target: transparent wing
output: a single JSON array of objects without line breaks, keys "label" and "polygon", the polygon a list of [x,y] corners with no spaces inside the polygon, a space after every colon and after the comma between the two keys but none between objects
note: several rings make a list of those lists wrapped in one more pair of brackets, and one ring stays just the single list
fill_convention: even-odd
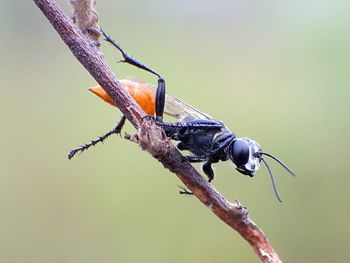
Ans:
[{"label": "transparent wing", "polygon": [[[189,117],[197,119],[212,119],[214,118],[209,115],[202,112],[201,112],[185,102],[181,100],[170,94],[166,93],[164,113],[169,116],[173,117],[179,120],[179,121],[184,120],[184,119]],[[156,94],[156,86],[138,81],[133,79],[133,81],[141,83],[146,87],[149,88]]]}]

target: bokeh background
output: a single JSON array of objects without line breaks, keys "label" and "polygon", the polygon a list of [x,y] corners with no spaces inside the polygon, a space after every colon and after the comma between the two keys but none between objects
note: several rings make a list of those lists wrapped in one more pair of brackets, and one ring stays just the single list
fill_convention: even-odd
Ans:
[{"label": "bokeh background", "polygon": [[[350,32],[349,1],[276,1],[96,1],[101,25],[133,55],[158,71],[166,78],[168,91],[226,123],[238,135],[256,139],[265,150],[278,156],[298,173],[299,177],[293,178],[277,164],[270,162],[284,204],[277,203],[267,172],[263,167],[253,179],[238,174],[230,163],[215,165],[217,176],[212,184],[230,200],[238,199],[249,208],[250,215],[261,227],[284,262],[347,262],[349,249],[350,183],[349,165],[350,105]],[[95,82],[76,60],[32,1],[0,1],[0,79],[0,126],[0,262],[170,262],[259,262],[247,243],[195,199],[178,195],[179,180],[135,145],[117,136],[70,161],[66,158],[69,150],[111,129],[122,114],[86,91]],[[155,77],[128,66],[115,63],[121,56],[112,48],[104,44],[103,49],[118,77],[132,76],[154,84]],[[61,0],[60,5],[70,12],[66,2]],[[133,133],[129,124],[125,131]]]}]

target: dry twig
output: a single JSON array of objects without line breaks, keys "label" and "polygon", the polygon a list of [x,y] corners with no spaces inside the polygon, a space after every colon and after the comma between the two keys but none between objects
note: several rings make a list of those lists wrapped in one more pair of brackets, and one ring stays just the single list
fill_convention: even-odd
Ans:
[{"label": "dry twig", "polygon": [[91,39],[98,40],[101,35],[99,28],[98,21],[99,18],[97,13],[95,9],[96,1],[97,0],[69,0],[69,1],[72,6],[74,10],[74,15],[73,19],[82,32],[90,37]]},{"label": "dry twig", "polygon": [[140,107],[125,91],[105,61],[103,55],[96,46],[96,42],[85,37],[82,33],[54,2],[53,0],[34,0],[35,4],[39,7],[74,55],[116,103],[121,111],[134,126],[138,130],[138,134],[132,138],[141,145],[141,147],[157,159],[168,169],[177,175],[182,182],[191,190],[196,197],[224,222],[239,233],[242,237],[248,241],[260,259],[264,262],[281,262],[280,258],[269,243],[267,238],[257,225],[249,218],[247,209],[241,205],[238,201],[232,203],[227,200],[214,188],[194,169],[190,163],[182,161],[182,155],[171,143],[165,136],[163,131],[150,120],[143,119],[144,113]]}]

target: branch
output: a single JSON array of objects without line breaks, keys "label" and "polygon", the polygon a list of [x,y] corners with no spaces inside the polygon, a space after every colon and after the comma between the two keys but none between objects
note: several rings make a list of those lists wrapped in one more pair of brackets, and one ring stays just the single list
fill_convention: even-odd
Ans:
[{"label": "branch", "polygon": [[163,164],[165,168],[176,174],[181,181],[188,187],[199,200],[217,216],[228,225],[239,233],[242,237],[248,241],[262,262],[281,262],[280,258],[270,245],[267,238],[257,225],[248,217],[248,210],[237,201],[232,203],[227,200],[197,172],[189,162],[183,162],[181,153],[174,147],[165,135],[163,130],[155,125],[152,121],[143,118],[145,115],[141,108],[130,96],[125,90],[115,76],[107,64],[102,53],[98,48],[96,41],[91,40],[84,35],[52,0],[33,0],[50,22],[74,55],[95,79],[112,99],[115,101],[121,111],[134,126],[138,130],[138,134],[131,137],[131,139],[138,142],[140,146]]}]

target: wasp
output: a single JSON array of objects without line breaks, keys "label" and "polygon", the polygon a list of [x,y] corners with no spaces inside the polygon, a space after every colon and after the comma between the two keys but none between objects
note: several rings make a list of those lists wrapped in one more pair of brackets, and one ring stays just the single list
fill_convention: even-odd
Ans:
[{"label": "wasp", "polygon": [[[240,138],[226,127],[223,122],[215,119],[209,115],[202,112],[196,109],[190,105],[166,92],[164,78],[158,73],[126,53],[123,48],[102,30],[105,40],[118,49],[123,57],[121,61],[154,74],[158,79],[157,87],[149,84],[134,80],[120,80],[123,86],[148,115],[152,117],[157,124],[164,129],[166,135],[173,140],[178,142],[177,148],[182,151],[186,150],[192,153],[192,155],[184,156],[184,160],[193,163],[203,163],[202,168],[210,183],[214,178],[214,171],[211,164],[230,160],[236,167],[235,169],[242,174],[252,177],[259,168],[261,162],[265,165],[269,173],[275,195],[279,202],[282,202],[277,190],[272,172],[265,158],[268,157],[274,160],[278,163],[290,174],[294,176],[297,175],[275,156],[262,150],[261,146],[254,140],[247,138]],[[120,133],[126,119],[123,115],[116,127],[99,138],[77,148],[73,150],[69,153],[68,158],[71,159],[76,153],[84,151],[90,147],[102,142],[111,135]],[[88,89],[111,105],[116,106],[115,103],[100,86]],[[163,113],[176,119],[178,121],[172,123],[163,121]],[[192,193],[185,189],[179,193],[188,194]]]}]

